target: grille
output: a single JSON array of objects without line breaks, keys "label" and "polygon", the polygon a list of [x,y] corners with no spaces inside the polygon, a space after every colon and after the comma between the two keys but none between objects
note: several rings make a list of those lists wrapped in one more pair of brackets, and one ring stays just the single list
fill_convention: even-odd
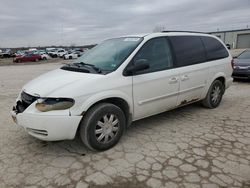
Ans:
[{"label": "grille", "polygon": [[33,96],[24,92],[22,92],[21,95],[21,100],[23,104],[26,108],[39,98],[40,97]]},{"label": "grille", "polygon": [[18,113],[21,113],[29,106],[40,97],[33,96],[24,92],[22,92],[21,95],[21,101],[18,101],[17,104],[16,109]]}]

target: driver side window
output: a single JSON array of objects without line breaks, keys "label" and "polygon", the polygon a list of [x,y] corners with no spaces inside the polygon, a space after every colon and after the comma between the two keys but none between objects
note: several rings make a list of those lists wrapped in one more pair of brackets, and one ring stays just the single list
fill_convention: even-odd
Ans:
[{"label": "driver side window", "polygon": [[139,51],[134,58],[134,62],[135,62],[142,59],[148,63],[150,68],[142,71],[140,71],[136,74],[141,74],[146,73],[159,71],[168,69],[173,67],[173,60],[170,47],[168,42],[166,38],[165,37],[161,37],[159,38],[155,38],[150,40],[144,44],[144,45]]}]

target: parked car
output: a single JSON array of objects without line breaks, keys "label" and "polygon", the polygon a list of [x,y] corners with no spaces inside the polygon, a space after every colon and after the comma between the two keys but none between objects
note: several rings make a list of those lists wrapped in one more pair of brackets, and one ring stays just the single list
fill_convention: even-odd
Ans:
[{"label": "parked car", "polygon": [[13,55],[10,49],[7,49],[3,51],[1,55],[3,58],[9,58],[13,56]]},{"label": "parked car", "polygon": [[105,150],[114,146],[120,139],[124,131],[131,122],[175,108],[199,101],[206,107],[212,109],[218,107],[226,90],[232,82],[232,58],[228,50],[221,40],[214,36],[200,33],[182,32],[164,32],[145,35],[136,35],[111,39],[105,41],[90,50],[72,64],[67,64],[60,68],[42,75],[26,84],[21,91],[11,112],[13,119],[31,135],[42,140],[53,141],[58,140],[73,139],[78,131],[83,143],[89,148],[95,150]]},{"label": "parked car", "polygon": [[233,75],[232,73],[233,78],[245,78],[250,79],[250,49],[248,49],[241,53],[238,57],[234,59],[233,64],[234,65],[233,68]]},{"label": "parked car", "polygon": [[57,52],[57,56],[61,58],[67,53],[67,51],[63,49],[62,50],[58,50]]},{"label": "parked car", "polygon": [[16,63],[24,62],[39,61],[41,59],[41,55],[37,54],[28,53],[28,54],[18,56],[13,59],[13,62],[18,62]]},{"label": "parked car", "polygon": [[53,49],[47,52],[48,54],[49,55],[51,56],[49,57],[56,58],[57,56],[57,50],[55,49]]},{"label": "parked car", "polygon": [[80,57],[85,53],[82,51],[75,51],[75,53],[76,53],[78,57]]},{"label": "parked car", "polygon": [[17,51],[18,52],[14,53],[14,57],[22,56],[26,53],[23,51],[19,51],[21,50]]},{"label": "parked car", "polygon": [[63,57],[63,55],[67,53],[67,51],[63,49],[58,49],[56,50],[51,50],[49,53],[50,56],[54,58],[59,57]]},{"label": "parked car", "polygon": [[40,53],[42,61],[43,60],[47,60],[51,58],[47,53]]},{"label": "parked car", "polygon": [[69,52],[62,57],[66,60],[70,59],[74,59],[78,58],[78,53],[76,52]]}]

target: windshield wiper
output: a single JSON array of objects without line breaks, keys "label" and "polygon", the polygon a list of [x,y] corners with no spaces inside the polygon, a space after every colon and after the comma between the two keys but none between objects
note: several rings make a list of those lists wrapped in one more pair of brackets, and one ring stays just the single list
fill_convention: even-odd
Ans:
[{"label": "windshield wiper", "polygon": [[80,65],[81,66],[90,67],[98,73],[102,73],[102,70],[99,68],[92,64],[81,62],[79,63],[74,63],[74,65],[79,66]]}]

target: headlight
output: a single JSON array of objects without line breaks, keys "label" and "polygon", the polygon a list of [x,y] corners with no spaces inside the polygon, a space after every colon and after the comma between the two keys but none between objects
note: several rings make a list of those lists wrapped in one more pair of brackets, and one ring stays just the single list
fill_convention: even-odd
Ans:
[{"label": "headlight", "polygon": [[74,100],[69,98],[40,98],[42,99],[38,99],[36,105],[35,105],[38,110],[44,112],[55,110],[64,110],[69,108],[73,106],[74,104]]}]

